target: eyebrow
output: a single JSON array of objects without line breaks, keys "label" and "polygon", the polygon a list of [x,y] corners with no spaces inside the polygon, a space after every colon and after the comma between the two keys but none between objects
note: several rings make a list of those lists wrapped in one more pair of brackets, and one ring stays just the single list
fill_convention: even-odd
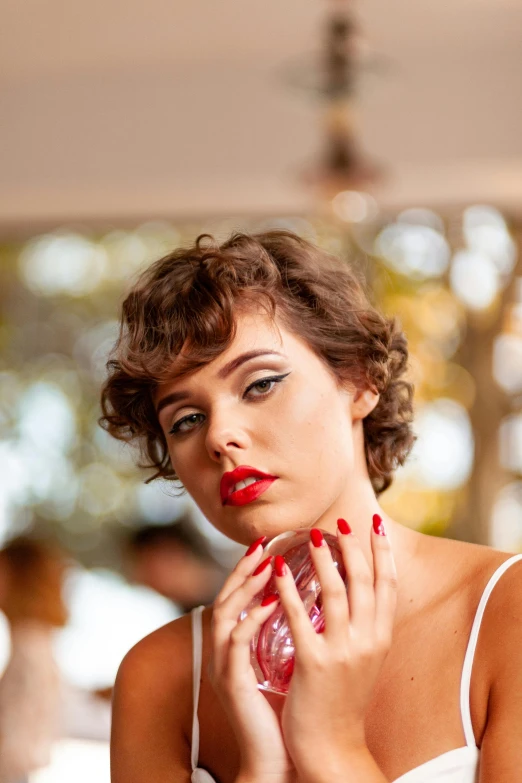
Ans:
[{"label": "eyebrow", "polygon": [[[276,355],[286,358],[286,356],[277,351],[269,349],[258,349],[249,351],[241,354],[226,364],[217,374],[218,379],[224,379],[243,364],[257,357],[265,355]],[[160,399],[156,407],[156,415],[159,415],[160,411],[167,406],[176,402],[183,401],[189,397],[191,393],[181,390],[168,394]]]}]

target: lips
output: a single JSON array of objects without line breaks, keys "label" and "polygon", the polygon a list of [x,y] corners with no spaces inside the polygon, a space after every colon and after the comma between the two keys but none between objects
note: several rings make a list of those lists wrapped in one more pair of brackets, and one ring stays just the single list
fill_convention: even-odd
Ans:
[{"label": "lips", "polygon": [[[245,504],[255,499],[267,489],[278,477],[266,473],[250,466],[240,466],[231,471],[223,474],[220,485],[220,492],[222,504],[236,506]],[[235,484],[248,478],[255,478],[257,481],[244,488],[233,491]]]}]

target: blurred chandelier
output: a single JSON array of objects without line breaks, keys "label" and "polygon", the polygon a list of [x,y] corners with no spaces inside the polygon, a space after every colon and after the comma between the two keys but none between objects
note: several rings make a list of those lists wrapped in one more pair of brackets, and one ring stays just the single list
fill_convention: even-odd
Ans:
[{"label": "blurred chandelier", "polygon": [[355,98],[359,72],[363,69],[374,70],[382,64],[381,60],[362,56],[362,40],[351,8],[352,0],[336,0],[326,19],[321,54],[313,63],[296,63],[286,70],[287,81],[319,98],[322,103],[323,149],[318,163],[306,168],[301,179],[307,184],[317,188],[323,197],[331,199],[339,192],[365,190],[382,180],[382,168],[366,158],[360,149],[356,136],[356,115]]}]

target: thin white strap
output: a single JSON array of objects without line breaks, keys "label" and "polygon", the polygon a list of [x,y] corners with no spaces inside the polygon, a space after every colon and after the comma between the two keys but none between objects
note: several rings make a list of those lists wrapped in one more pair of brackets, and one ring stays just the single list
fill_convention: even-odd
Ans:
[{"label": "thin white strap", "polygon": [[201,616],[205,606],[201,605],[191,610],[192,632],[193,664],[193,715],[192,732],[191,759],[192,771],[198,766],[199,751],[199,741],[200,735],[198,715],[197,714],[199,698],[202,658],[202,618]]},{"label": "thin white strap", "polygon": [[464,661],[461,680],[460,699],[461,716],[467,745],[476,747],[471,719],[470,706],[470,686],[473,660],[482,619],[488,599],[497,582],[506,570],[514,563],[522,559],[522,554],[517,554],[507,560],[498,567],[489,580],[483,593],[477,609],[471,631]]}]

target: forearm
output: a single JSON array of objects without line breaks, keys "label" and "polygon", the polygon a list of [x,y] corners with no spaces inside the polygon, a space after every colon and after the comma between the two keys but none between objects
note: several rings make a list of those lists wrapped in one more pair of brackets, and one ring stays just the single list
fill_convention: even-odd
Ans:
[{"label": "forearm", "polygon": [[365,747],[358,750],[351,751],[338,759],[327,758],[318,760],[319,767],[314,770],[298,770],[298,783],[389,783],[388,778],[383,774],[369,750]]}]

